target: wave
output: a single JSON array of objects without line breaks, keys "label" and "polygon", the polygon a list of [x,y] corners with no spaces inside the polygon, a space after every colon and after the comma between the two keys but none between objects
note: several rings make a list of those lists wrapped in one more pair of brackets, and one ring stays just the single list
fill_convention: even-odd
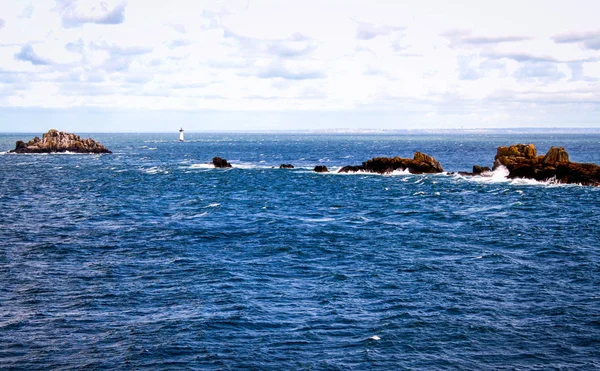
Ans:
[{"label": "wave", "polygon": [[205,163],[201,163],[203,164],[193,164],[189,166],[189,168],[196,169],[213,169],[215,168],[213,164]]},{"label": "wave", "polygon": [[[278,168],[278,166],[257,165],[252,163],[232,163],[230,162],[232,166],[233,169],[241,169],[245,170],[252,169],[265,169]],[[216,169],[214,165],[211,163],[200,163],[198,164],[192,164],[187,168],[196,169]]]},{"label": "wave", "polygon": [[509,171],[505,166],[500,166],[493,171],[485,172],[481,175],[471,176],[465,176],[458,174],[454,175],[455,178],[465,179],[466,180],[477,183],[490,184],[499,184],[504,183],[512,185],[540,186],[555,187],[582,186],[579,184],[569,184],[561,183],[555,178],[551,178],[547,180],[541,181],[533,179],[523,178],[509,178]]},{"label": "wave", "polygon": [[156,174],[167,174],[170,172],[166,170],[155,166],[156,167],[144,168],[146,169],[141,169],[144,173],[153,175]]}]

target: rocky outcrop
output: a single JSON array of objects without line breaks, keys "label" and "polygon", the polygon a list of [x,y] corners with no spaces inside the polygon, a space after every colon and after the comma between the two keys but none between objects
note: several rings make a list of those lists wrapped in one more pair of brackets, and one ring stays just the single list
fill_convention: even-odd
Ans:
[{"label": "rocky outcrop", "polygon": [[294,169],[294,166],[291,164],[282,164],[278,167],[281,169]]},{"label": "rocky outcrop", "polygon": [[508,178],[524,178],[542,181],[553,179],[561,183],[571,183],[600,186],[600,166],[593,164],[587,164],[570,162],[568,152],[562,147],[553,147],[543,156],[538,156],[536,148],[533,144],[526,145],[522,144],[505,147],[499,147],[494,162],[494,169],[503,166],[507,168],[509,172]]},{"label": "rocky outcrop", "polygon": [[320,173],[324,173],[329,172],[329,171],[327,167],[322,165],[318,165],[312,170],[315,172]]},{"label": "rocky outcrop", "polygon": [[484,167],[476,165],[474,165],[472,171],[473,172],[461,172],[457,173],[460,175],[467,176],[475,176],[490,172],[492,170],[488,167],[484,166]]},{"label": "rocky outcrop", "polygon": [[219,157],[215,157],[212,159],[212,163],[215,167],[216,168],[231,168],[232,166],[227,160]]},{"label": "rocky outcrop", "polygon": [[436,173],[444,172],[441,165],[437,160],[430,156],[419,152],[415,152],[413,159],[395,157],[391,158],[383,157],[377,157],[362,163],[362,165],[352,166],[344,166],[338,171],[341,173],[356,172],[360,171],[365,172],[385,174],[398,170],[403,171],[407,169],[411,174]]},{"label": "rocky outcrop", "polygon": [[9,152],[14,153],[48,153],[67,152],[93,154],[113,153],[105,147],[91,138],[87,139],[82,139],[77,135],[58,131],[54,129],[50,129],[47,133],[43,134],[42,139],[36,137],[26,143],[22,141],[17,141],[15,149]]}]

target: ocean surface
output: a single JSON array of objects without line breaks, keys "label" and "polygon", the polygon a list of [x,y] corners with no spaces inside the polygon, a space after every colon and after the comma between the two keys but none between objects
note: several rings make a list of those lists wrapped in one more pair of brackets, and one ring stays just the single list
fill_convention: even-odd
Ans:
[{"label": "ocean surface", "polygon": [[[473,164],[491,166],[498,146],[533,142],[542,154],[553,145],[565,146],[572,161],[600,163],[600,134],[380,134],[216,134],[186,133],[187,142],[179,143],[175,134],[87,134],[113,150],[113,155],[17,155],[0,153],[0,369],[53,369],[366,370],[437,369],[600,370],[600,188],[506,179],[502,170],[487,178],[443,174],[425,175],[318,174],[311,171],[315,165],[325,165],[331,170],[379,156],[411,157],[416,150],[436,157],[447,171],[470,170]],[[30,140],[33,134],[0,134],[0,152],[12,149],[16,140]],[[215,169],[206,164],[216,155],[231,161],[233,169]],[[294,164],[294,170],[277,169],[282,162]]]}]

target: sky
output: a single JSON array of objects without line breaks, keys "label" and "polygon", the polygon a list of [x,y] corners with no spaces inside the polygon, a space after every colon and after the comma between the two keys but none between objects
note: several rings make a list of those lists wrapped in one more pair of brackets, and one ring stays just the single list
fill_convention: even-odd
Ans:
[{"label": "sky", "polygon": [[0,132],[44,132],[51,128],[80,132],[170,132],[182,127],[190,131],[335,130],[473,129],[480,128],[600,128],[600,0],[439,1],[327,0],[278,1],[257,0],[0,0]]}]

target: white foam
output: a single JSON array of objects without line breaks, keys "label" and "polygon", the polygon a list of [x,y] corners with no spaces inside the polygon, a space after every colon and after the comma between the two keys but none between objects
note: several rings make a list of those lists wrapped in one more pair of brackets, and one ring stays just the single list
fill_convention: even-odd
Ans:
[{"label": "white foam", "polygon": [[375,335],[373,335],[373,336],[369,338],[372,340],[373,340],[377,341],[381,339],[379,336]]},{"label": "white foam", "polygon": [[213,164],[205,163],[201,163],[203,164],[193,164],[189,166],[189,168],[196,169],[213,169],[215,168]]},{"label": "white foam", "polygon": [[152,168],[142,169],[142,171],[148,174],[152,174],[152,175],[161,173],[168,174],[169,172],[165,170],[158,167],[150,167]]},{"label": "white foam", "polygon": [[388,174],[383,174],[386,175],[394,176],[403,175],[409,175],[411,174],[408,168],[407,168],[403,170],[395,170]]},{"label": "white foam", "polygon": [[554,187],[581,186],[577,184],[566,184],[558,182],[556,178],[551,178],[544,181],[539,181],[534,179],[520,178],[516,178],[512,179],[508,178],[509,174],[509,170],[505,166],[500,166],[494,170],[489,172],[485,172],[480,175],[472,176],[467,176],[457,175],[458,178],[462,178],[479,183],[492,183],[490,184],[506,183],[513,185],[539,186]]},{"label": "white foam", "polygon": [[209,208],[221,206],[220,205],[219,203],[213,203],[208,205],[204,208]]}]

